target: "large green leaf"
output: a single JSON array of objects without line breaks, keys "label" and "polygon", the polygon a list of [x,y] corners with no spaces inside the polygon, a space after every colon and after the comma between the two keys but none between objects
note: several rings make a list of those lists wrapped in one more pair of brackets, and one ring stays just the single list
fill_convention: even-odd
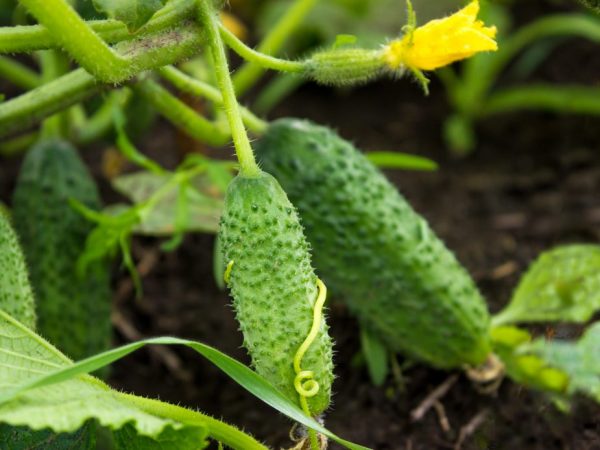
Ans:
[{"label": "large green leaf", "polygon": [[93,0],[94,7],[100,12],[104,13],[109,17],[124,22],[130,31],[135,31],[141,27],[160,9],[165,5],[166,0]]},{"label": "large green leaf", "polygon": [[582,337],[576,342],[567,342],[563,341],[539,339],[535,341],[526,348],[527,352],[535,354],[554,367],[569,375],[568,393],[572,394],[581,393],[590,396],[600,403],[600,321],[588,328]]},{"label": "large green leaf", "polygon": [[[163,439],[166,433],[173,436],[172,430],[186,429],[178,448],[182,450],[189,448],[183,444],[189,441],[190,423],[200,432],[203,428],[214,429],[215,420],[195,412],[160,402],[127,395],[113,391],[102,382],[86,374],[99,369],[148,344],[184,345],[195,350],[214,364],[239,384],[264,402],[291,418],[325,435],[352,450],[364,450],[365,448],[339,438],[310,417],[263,378],[246,366],[211,347],[197,342],[170,337],[155,338],[133,343],[108,351],[73,364],[49,344],[0,310],[0,422],[29,426],[35,429],[50,427],[57,432],[65,432],[77,430],[86,420],[94,418],[104,426],[118,429],[129,423],[135,426],[138,435]],[[161,415],[153,415],[149,411],[161,411]],[[178,421],[169,418],[175,416],[182,419]]]},{"label": "large green leaf", "polygon": [[[218,225],[223,205],[223,191],[211,181],[212,172],[195,177],[190,183],[192,185],[184,191],[185,211],[186,216],[182,222],[185,227],[184,231],[208,232],[213,233],[218,230]],[[151,235],[164,236],[173,234],[177,229],[178,205],[182,205],[181,198],[178,202],[181,186],[175,186],[170,192],[163,196],[157,204],[144,216],[142,221],[135,229],[136,233]],[[158,191],[170,182],[172,175],[168,174],[164,175],[142,171],[137,173],[118,177],[112,181],[113,187],[135,203],[141,203],[149,199]],[[218,167],[210,169],[216,171]]]},{"label": "large green leaf", "polygon": [[600,310],[600,246],[583,244],[559,247],[544,253],[534,262],[521,280],[508,306],[492,319],[495,325],[523,322],[556,321],[585,322],[591,318],[595,311]]}]

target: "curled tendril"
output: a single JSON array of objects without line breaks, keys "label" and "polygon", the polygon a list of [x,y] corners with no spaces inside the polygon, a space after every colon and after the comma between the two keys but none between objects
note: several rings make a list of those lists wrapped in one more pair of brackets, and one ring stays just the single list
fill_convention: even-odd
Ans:
[{"label": "curled tendril", "polygon": [[302,370],[301,365],[302,360],[306,352],[315,340],[318,334],[323,318],[322,310],[325,302],[327,291],[325,284],[319,279],[317,279],[318,295],[313,308],[313,322],[308,335],[296,352],[293,363],[295,373],[294,386],[300,397],[300,403],[305,413],[310,416],[310,410],[308,406],[307,398],[315,396],[319,391],[320,387],[318,382],[314,378],[314,372],[310,370]]},{"label": "curled tendril", "polygon": [[296,390],[301,396],[306,397],[313,397],[318,393],[319,389],[319,383],[313,379],[314,377],[314,371],[305,370],[297,374],[294,380],[294,386]]},{"label": "curled tendril", "polygon": [[234,260],[231,260],[228,264],[224,273],[223,278],[226,285],[229,285],[230,277],[232,269],[234,264]]}]

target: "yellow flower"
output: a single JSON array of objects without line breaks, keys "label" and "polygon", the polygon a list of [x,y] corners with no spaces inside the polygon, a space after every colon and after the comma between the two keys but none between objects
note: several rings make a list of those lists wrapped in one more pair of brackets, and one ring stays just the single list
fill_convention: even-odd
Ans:
[{"label": "yellow flower", "polygon": [[494,39],[496,35],[496,27],[486,27],[477,17],[479,10],[479,0],[474,0],[468,5],[451,16],[441,19],[433,20],[422,26],[409,31],[403,38],[391,42],[384,50],[386,64],[392,69],[397,69],[404,66],[412,70],[434,70],[460,60],[470,57],[479,52],[497,50],[497,44]]}]

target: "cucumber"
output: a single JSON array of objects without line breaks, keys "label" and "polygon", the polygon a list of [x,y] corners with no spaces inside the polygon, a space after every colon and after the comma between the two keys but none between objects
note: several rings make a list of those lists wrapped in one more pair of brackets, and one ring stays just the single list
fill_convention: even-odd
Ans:
[{"label": "cucumber", "polygon": [[[244,345],[250,354],[255,370],[293,401],[299,403],[299,396],[294,387],[295,371],[292,363],[297,351],[309,333],[313,322],[313,309],[318,293],[316,276],[311,265],[309,246],[305,238],[296,211],[277,181],[270,174],[262,173],[256,178],[235,177],[228,188],[219,234],[224,263],[228,265],[227,279],[233,298],[233,305],[244,336]],[[323,319],[316,339],[309,348],[302,361],[303,370],[314,370],[314,380],[319,383],[319,392],[314,396],[307,399],[311,413],[317,415],[329,406],[333,378],[332,345],[327,326]]]},{"label": "cucumber", "polygon": [[35,304],[34,297],[30,283],[25,260],[16,235],[11,226],[5,213],[0,211],[0,308],[5,312],[29,328],[34,330],[36,325]]},{"label": "cucumber", "polygon": [[472,279],[444,244],[375,166],[351,144],[327,128],[303,120],[283,119],[273,123],[256,147],[257,154],[266,170],[274,174],[298,209],[306,234],[314,249],[314,263],[317,271],[331,289],[344,299],[363,325],[381,338],[392,350],[401,352],[439,368],[450,368],[482,364],[490,352],[488,332],[490,318],[484,301]]},{"label": "cucumber", "polygon": [[69,199],[74,198],[91,208],[99,209],[100,203],[96,185],[72,145],[62,140],[44,140],[33,146],[28,153],[23,163],[13,198],[14,220],[16,230],[21,240],[26,259],[30,268],[31,279],[36,297],[39,333],[71,358],[78,360],[108,349],[111,339],[109,269],[104,262],[91,265],[83,276],[77,273],[76,264],[85,246],[86,239],[93,226],[70,206]]}]

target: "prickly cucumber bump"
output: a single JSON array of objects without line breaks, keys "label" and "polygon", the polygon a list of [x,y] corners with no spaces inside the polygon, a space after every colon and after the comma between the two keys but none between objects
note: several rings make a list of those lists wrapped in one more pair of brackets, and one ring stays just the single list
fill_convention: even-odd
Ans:
[{"label": "prickly cucumber bump", "polygon": [[361,322],[386,341],[392,349],[406,353],[440,368],[449,368],[482,363],[490,351],[488,335],[489,315],[483,300],[470,276],[427,224],[385,178],[353,145],[326,128],[306,121],[285,119],[273,123],[255,149],[265,168],[276,176],[298,209],[308,238],[314,249],[314,265],[331,290],[346,300]]},{"label": "prickly cucumber bump", "polygon": [[4,213],[0,211],[0,308],[5,312],[31,329],[35,329],[35,324],[36,323],[34,297],[30,284],[25,259],[19,245],[17,237]]},{"label": "prickly cucumber bump", "polygon": [[[270,174],[262,173],[256,178],[235,177],[228,189],[219,235],[225,262],[233,261],[228,280],[238,321],[244,336],[244,344],[252,358],[254,368],[297,404],[299,398],[294,386],[295,373],[293,366],[294,356],[311,329],[314,303],[317,297],[317,279],[312,268],[308,244],[304,236],[296,211],[277,181]],[[301,361],[304,369],[313,371],[320,388],[317,395],[308,399],[310,410],[315,415],[324,411],[330,403],[331,385],[333,379],[332,364],[332,344],[324,320],[316,338]]]},{"label": "prickly cucumber bump", "polygon": [[91,266],[84,277],[77,274],[76,263],[84,248],[86,239],[93,225],[74,210],[68,202],[71,197],[94,209],[99,209],[100,204],[96,185],[73,147],[69,143],[59,140],[47,140],[36,144],[28,153],[23,163],[13,200],[15,229],[20,237],[30,272],[37,303],[39,333],[72,359],[80,359],[107,349],[110,342],[110,295],[108,267],[102,263]]}]

